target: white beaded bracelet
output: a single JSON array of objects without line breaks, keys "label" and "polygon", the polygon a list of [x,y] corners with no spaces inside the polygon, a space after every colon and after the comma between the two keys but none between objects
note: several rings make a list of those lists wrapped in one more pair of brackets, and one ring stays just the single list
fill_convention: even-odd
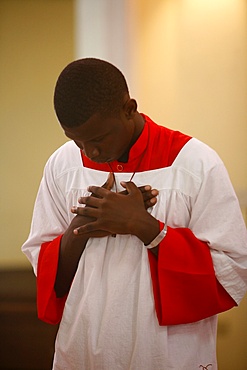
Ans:
[{"label": "white beaded bracelet", "polygon": [[157,236],[150,244],[146,245],[146,248],[149,249],[153,248],[159,245],[160,243],[165,237],[167,233],[167,227],[165,223],[163,230],[162,228],[162,230]]}]

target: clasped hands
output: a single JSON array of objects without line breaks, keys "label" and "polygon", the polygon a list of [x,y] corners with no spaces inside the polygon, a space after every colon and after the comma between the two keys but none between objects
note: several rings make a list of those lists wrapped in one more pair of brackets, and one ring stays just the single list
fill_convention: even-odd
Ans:
[{"label": "clasped hands", "polygon": [[122,187],[126,190],[116,193],[111,190],[114,184],[114,174],[110,173],[106,182],[103,186],[89,186],[88,190],[91,192],[91,196],[82,197],[78,199],[79,203],[85,206],[80,207],[74,206],[71,210],[76,216],[72,221],[73,231],[74,235],[84,235],[90,237],[100,237],[117,234],[126,234],[139,235],[135,225],[137,220],[146,219],[148,214],[147,209],[156,204],[157,200],[158,190],[152,189],[149,185],[138,187],[132,182],[121,182]]}]

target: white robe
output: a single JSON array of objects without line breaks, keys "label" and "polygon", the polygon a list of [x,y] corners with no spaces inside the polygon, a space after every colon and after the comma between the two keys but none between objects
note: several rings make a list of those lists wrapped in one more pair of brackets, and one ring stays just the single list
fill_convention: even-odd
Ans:
[{"label": "white robe", "polygon": [[[217,315],[191,324],[164,326],[160,326],[156,317],[148,257],[146,248],[137,237],[129,235],[117,235],[116,237],[92,238],[88,241],[86,248],[82,255],[66,302],[56,341],[53,370],[169,370],[191,370],[206,367],[210,370],[217,370],[216,350]],[[197,238],[208,243],[210,250],[217,278],[238,304],[246,291],[247,252],[246,245],[246,232],[241,216],[238,203],[224,166],[215,152],[196,139],[191,139],[183,148],[171,166],[166,168],[136,173],[133,180],[137,186],[148,184],[159,190],[158,202],[150,211],[154,217],[168,224],[171,228],[183,227],[191,229]],[[102,185],[106,180],[108,173],[83,167],[79,150],[73,142],[68,142],[55,152],[47,163],[36,202],[30,235],[22,249],[32,263],[35,273],[37,273],[37,261],[41,243],[51,240],[65,231],[74,216],[70,211],[72,205],[78,205],[77,201],[79,197],[88,194],[87,189],[88,185]],[[120,180],[129,181],[130,173],[116,173],[116,179],[120,190]],[[191,160],[192,155],[197,160]]]}]

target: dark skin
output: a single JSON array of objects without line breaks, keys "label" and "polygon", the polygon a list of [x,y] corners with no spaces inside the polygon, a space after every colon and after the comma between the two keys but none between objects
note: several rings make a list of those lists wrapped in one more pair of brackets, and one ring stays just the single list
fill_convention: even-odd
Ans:
[{"label": "dark skin", "polygon": [[[71,211],[76,215],[61,239],[60,253],[55,288],[57,297],[61,297],[68,293],[72,281],[77,269],[78,263],[90,237],[101,237],[118,234],[129,234],[137,236],[147,246],[159,233],[159,222],[146,210],[157,202],[158,191],[147,185],[138,188],[133,182],[125,182],[121,183],[124,190],[118,193],[111,191],[114,184],[114,175],[110,173],[107,181],[102,187],[88,186],[92,196],[82,197],[77,201],[84,207],[73,207]],[[99,163],[109,162],[126,157],[131,147],[139,137],[144,126],[143,118],[137,111],[136,101],[126,96],[119,115],[106,118],[102,118],[97,113],[80,126],[73,128],[67,128],[63,126],[66,136],[74,140],[78,147],[92,160]],[[158,247],[150,250],[157,256]]]}]

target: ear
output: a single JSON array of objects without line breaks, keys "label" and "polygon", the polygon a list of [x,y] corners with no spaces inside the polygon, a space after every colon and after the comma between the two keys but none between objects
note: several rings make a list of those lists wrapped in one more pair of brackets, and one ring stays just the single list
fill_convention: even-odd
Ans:
[{"label": "ear", "polygon": [[137,111],[137,104],[136,100],[131,98],[126,101],[123,107],[124,112],[127,119],[132,119],[136,113]]}]

